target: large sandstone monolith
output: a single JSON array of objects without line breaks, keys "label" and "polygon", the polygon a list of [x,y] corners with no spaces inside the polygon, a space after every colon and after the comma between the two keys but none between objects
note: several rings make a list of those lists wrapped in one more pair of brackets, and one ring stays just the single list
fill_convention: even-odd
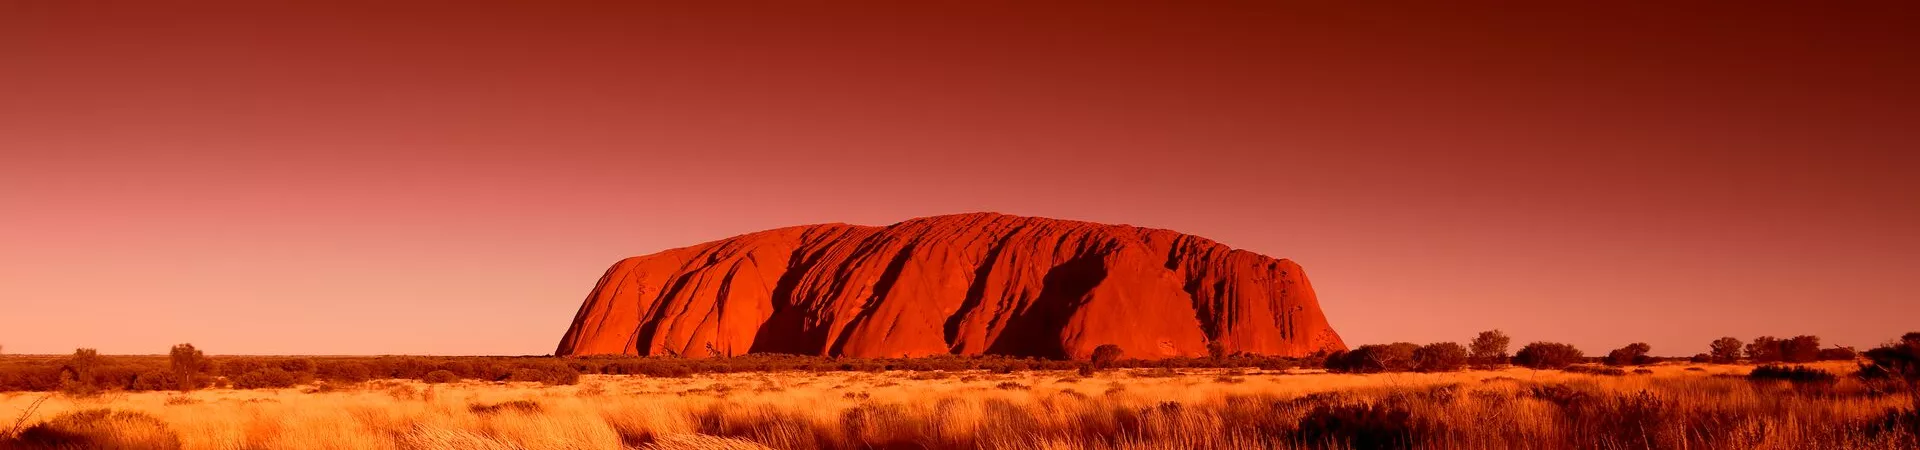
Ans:
[{"label": "large sandstone monolith", "polygon": [[607,354],[701,357],[762,352],[831,356],[878,357],[987,354],[1086,359],[1099,344],[1118,344],[1128,357],[1205,356],[1209,342],[1221,342],[1228,352],[1291,356],[1346,348],[1327,321],[1299,264],[1227,247],[1203,238],[1165,230],[1042,218],[982,213],[919,218],[884,227],[826,224],[775,229],[622,260],[609,269],[590,293],[555,352],[563,356]]}]

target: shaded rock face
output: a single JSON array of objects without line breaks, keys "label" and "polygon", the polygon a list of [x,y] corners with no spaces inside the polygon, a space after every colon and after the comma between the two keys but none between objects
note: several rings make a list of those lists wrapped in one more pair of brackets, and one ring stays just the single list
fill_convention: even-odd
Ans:
[{"label": "shaded rock face", "polygon": [[1206,356],[1208,342],[1221,342],[1228,351],[1293,357],[1346,346],[1326,321],[1301,266],[1172,231],[1041,218],[982,213],[919,218],[884,227],[827,224],[780,228],[622,260],[609,269],[590,293],[555,352],[563,356],[607,354],[702,357],[762,352],[831,356],[884,357],[987,354],[1084,359],[1103,343],[1120,345],[1128,357]]}]

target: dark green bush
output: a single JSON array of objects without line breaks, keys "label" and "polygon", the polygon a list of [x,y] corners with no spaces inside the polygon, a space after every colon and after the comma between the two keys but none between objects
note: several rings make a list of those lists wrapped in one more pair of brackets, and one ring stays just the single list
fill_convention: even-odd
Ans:
[{"label": "dark green bush", "polygon": [[1748,380],[1759,381],[1786,381],[1798,385],[1831,385],[1837,383],[1838,375],[1828,371],[1804,366],[1766,365],[1754,369],[1748,376]]},{"label": "dark green bush", "polygon": [[1120,346],[1113,344],[1103,344],[1095,348],[1091,354],[1090,360],[1096,369],[1104,369],[1110,367],[1124,355],[1124,351]]},{"label": "dark green bush", "polygon": [[1609,376],[1623,376],[1628,373],[1623,369],[1615,367],[1610,367],[1586,365],[1573,365],[1562,369],[1567,372]]},{"label": "dark green bush", "polygon": [[1479,333],[1470,344],[1470,358],[1474,364],[1484,366],[1494,366],[1508,363],[1508,350],[1511,340],[1504,332],[1496,329]]},{"label": "dark green bush", "polygon": [[1469,353],[1466,347],[1452,342],[1442,342],[1429,344],[1418,349],[1412,355],[1415,369],[1424,372],[1449,372],[1461,370],[1466,366],[1469,360]]},{"label": "dark green bush", "polygon": [[432,384],[437,384],[457,382],[461,379],[460,375],[445,369],[429,372],[420,379],[424,382]]},{"label": "dark green bush", "polygon": [[545,409],[538,403],[531,400],[515,400],[496,404],[473,404],[469,405],[469,410],[476,414],[496,414],[505,412],[536,413],[543,411]]},{"label": "dark green bush", "polygon": [[1609,352],[1604,361],[1608,365],[1616,366],[1637,365],[1644,365],[1650,363],[1652,359],[1647,355],[1650,351],[1650,345],[1645,343],[1634,343],[1619,349],[1616,349]]},{"label": "dark green bush", "polygon": [[287,371],[278,367],[269,367],[250,372],[231,379],[233,386],[238,389],[281,388],[291,387],[310,381],[310,377],[302,374]]},{"label": "dark green bush", "polygon": [[1432,435],[1442,434],[1436,424],[1418,419],[1407,409],[1393,406],[1369,404],[1351,405],[1319,405],[1301,419],[1297,426],[1297,440],[1316,448],[1323,446],[1338,448],[1369,449],[1407,449],[1428,441]]},{"label": "dark green bush", "polygon": [[1551,342],[1535,342],[1529,344],[1516,353],[1513,359],[1514,364],[1535,369],[1563,369],[1584,359],[1584,353],[1573,346],[1568,344]]},{"label": "dark green bush", "polygon": [[522,382],[539,382],[546,383],[549,379],[549,373],[535,369],[523,368],[513,370],[509,375],[505,381]]},{"label": "dark green bush", "polygon": [[1328,357],[1325,367],[1330,371],[1337,372],[1368,373],[1413,371],[1415,367],[1414,358],[1415,352],[1421,347],[1411,343],[1402,342],[1390,344],[1377,344],[1363,345],[1350,351],[1338,352]]}]

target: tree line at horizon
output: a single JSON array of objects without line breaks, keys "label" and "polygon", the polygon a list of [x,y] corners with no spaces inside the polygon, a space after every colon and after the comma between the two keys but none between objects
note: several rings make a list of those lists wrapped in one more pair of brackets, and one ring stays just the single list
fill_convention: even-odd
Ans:
[{"label": "tree line at horizon", "polygon": [[[1469,367],[1494,367],[1508,364],[1535,369],[1565,369],[1579,363],[1598,362],[1610,366],[1635,366],[1667,361],[1686,361],[1696,363],[1732,364],[1744,362],[1755,364],[1857,360],[1861,355],[1853,347],[1837,346],[1822,348],[1818,336],[1802,335],[1784,339],[1764,335],[1746,343],[1735,337],[1723,337],[1709,343],[1708,351],[1684,358],[1665,358],[1650,356],[1652,347],[1642,341],[1609,351],[1604,357],[1593,358],[1571,344],[1543,340],[1529,343],[1510,355],[1511,338],[1499,329],[1480,332],[1466,346],[1453,342],[1439,342],[1423,345],[1407,342],[1363,345],[1347,351],[1334,352],[1326,356],[1324,368],[1337,372],[1437,372],[1454,371]],[[1920,336],[1920,333],[1907,333],[1899,342]]]},{"label": "tree line at horizon", "polygon": [[[1651,345],[1637,342],[1609,352],[1603,357],[1589,357],[1574,345],[1545,341],[1532,342],[1509,354],[1511,338],[1498,329],[1480,333],[1465,346],[1455,342],[1370,344],[1343,351],[1323,352],[1296,358],[1230,353],[1218,342],[1208,344],[1209,356],[1156,359],[1125,358],[1125,349],[1112,344],[1098,346],[1087,361],[993,356],[937,356],[914,358],[848,358],[771,354],[707,358],[607,356],[569,357],[422,357],[416,356],[316,357],[208,356],[191,344],[175,345],[166,356],[105,356],[85,347],[64,358],[13,358],[0,360],[0,391],[58,391],[83,397],[111,390],[137,391],[190,390],[212,387],[243,389],[284,388],[317,383],[323,387],[384,379],[410,379],[433,383],[473,380],[492,382],[533,382],[558,385],[575,384],[583,374],[689,377],[698,373],[807,371],[812,372],[950,371],[977,370],[1008,373],[1031,370],[1078,370],[1083,377],[1102,370],[1125,368],[1255,368],[1265,370],[1319,368],[1338,373],[1449,372],[1470,368],[1496,368],[1509,365],[1541,370],[1568,370],[1622,376],[1623,367],[1670,361],[1728,364],[1739,363],[1766,364],[1861,360],[1863,374],[1912,374],[1920,364],[1920,332],[1910,333],[1863,354],[1848,347],[1821,347],[1818,336],[1805,335],[1782,339],[1766,335],[1746,342],[1728,336],[1709,343],[1709,351],[1686,358],[1650,357]],[[1600,363],[1610,367],[1591,367],[1587,363]]]}]

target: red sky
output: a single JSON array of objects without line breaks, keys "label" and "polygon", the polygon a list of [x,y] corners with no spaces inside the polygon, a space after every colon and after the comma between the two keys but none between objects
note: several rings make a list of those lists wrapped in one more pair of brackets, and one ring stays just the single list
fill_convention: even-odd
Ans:
[{"label": "red sky", "polygon": [[1519,3],[1498,8],[1358,6],[1119,6],[1106,2],[1041,7],[1008,3],[713,8],[469,2],[367,3],[56,2],[0,0],[0,345],[9,353],[58,353],[84,346],[110,353],[158,353],[186,341],[217,354],[540,354],[550,352],[594,280],[616,259],[777,226],[824,222],[885,224],[920,215],[988,211],[1170,228],[1303,264],[1335,326],[1352,343],[1459,340],[1499,327],[1520,341],[1566,340],[1594,354],[1639,340],[1670,356],[1701,352],[1712,337],[1816,334],[1835,344],[1867,346],[1920,327],[1920,125],[1920,9],[1911,2],[1676,7],[1647,4],[1588,11]]}]

